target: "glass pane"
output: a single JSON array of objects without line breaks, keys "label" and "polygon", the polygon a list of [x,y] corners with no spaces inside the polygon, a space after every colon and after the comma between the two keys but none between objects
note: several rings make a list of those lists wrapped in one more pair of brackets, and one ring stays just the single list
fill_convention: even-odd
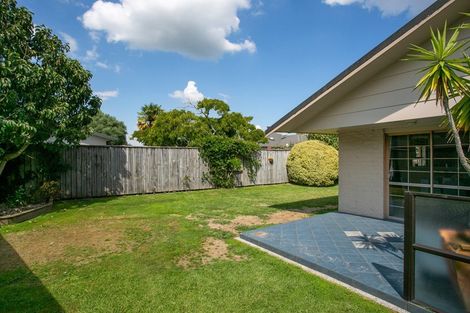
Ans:
[{"label": "glass pane", "polygon": [[399,218],[403,218],[404,216],[404,208],[402,207],[394,206],[390,205],[389,210],[389,216]]},{"label": "glass pane", "polygon": [[[437,249],[445,253],[453,253],[465,256],[470,256],[470,201],[416,196],[415,201],[415,243]],[[415,250],[415,299],[444,312],[469,312],[470,306],[470,264],[455,261]]]},{"label": "glass pane", "polygon": [[461,135],[463,145],[464,144],[470,144],[470,132],[466,132],[466,133]]},{"label": "glass pane", "polygon": [[458,189],[440,188],[434,188],[433,191],[434,194],[449,195],[458,195]]},{"label": "glass pane", "polygon": [[467,145],[463,145],[463,147],[464,153],[467,158],[470,158],[470,147]]},{"label": "glass pane", "polygon": [[434,158],[458,158],[457,152],[455,146],[436,146],[433,148]]},{"label": "glass pane", "polygon": [[422,134],[418,135],[410,135],[409,138],[409,144],[410,146],[417,145],[428,145],[430,144],[429,135],[427,134]]},{"label": "glass pane", "polygon": [[408,136],[404,135],[406,136],[395,136],[391,137],[391,145],[392,147],[399,146],[405,146],[405,148],[408,144]]},{"label": "glass pane", "polygon": [[430,188],[422,187],[411,187],[408,189],[412,192],[429,193],[431,192],[431,189]]},{"label": "glass pane", "polygon": [[392,148],[390,158],[400,158],[404,159],[408,158],[408,149],[406,148]]},{"label": "glass pane", "polygon": [[460,174],[459,181],[459,185],[462,186],[466,187],[470,187],[470,175],[465,172],[466,173]]},{"label": "glass pane", "polygon": [[408,169],[408,163],[406,159],[402,160],[403,159],[392,159],[390,162],[390,170],[393,171],[391,170],[407,171]]},{"label": "glass pane", "polygon": [[430,184],[430,173],[428,172],[411,172],[410,170],[409,175],[409,179],[410,183],[421,184]]},{"label": "glass pane", "polygon": [[448,250],[457,253],[461,253],[460,245],[470,244],[470,202],[468,201],[446,199],[444,198],[415,196],[415,218],[416,222],[415,231],[415,235],[416,243],[432,247],[438,249]]},{"label": "glass pane", "polygon": [[391,206],[404,207],[404,197],[400,196],[390,196],[390,204]]},{"label": "glass pane", "polygon": [[412,171],[429,171],[430,169],[430,159],[419,158],[415,158],[410,160],[410,166],[409,170]]},{"label": "glass pane", "polygon": [[390,176],[389,181],[392,182],[396,182],[407,183],[408,181],[408,172],[396,171],[390,171]]},{"label": "glass pane", "polygon": [[470,197],[470,190],[465,190],[461,189],[459,192],[459,195],[463,197]]},{"label": "glass pane", "polygon": [[434,173],[434,184],[439,185],[447,185],[458,186],[458,174],[456,173],[436,173],[438,172]]},{"label": "glass pane", "polygon": [[389,187],[389,191],[390,195],[399,195],[404,196],[405,191],[409,190],[407,186],[396,186],[390,185]]},{"label": "glass pane", "polygon": [[448,172],[457,172],[458,167],[458,163],[459,164],[457,159],[435,159],[434,162],[434,169],[435,171]]},{"label": "glass pane", "polygon": [[429,146],[414,146],[409,148],[409,157],[412,158],[429,158],[430,156],[430,150]]},{"label": "glass pane", "polygon": [[447,132],[444,132],[440,133],[434,133],[433,136],[433,144],[436,145],[449,144],[453,144],[454,142],[452,138],[449,138],[448,134]]},{"label": "glass pane", "polygon": [[416,250],[415,255],[415,296],[416,300],[431,306],[443,312],[469,312],[470,308],[470,297],[468,285],[470,285],[470,276],[463,274],[470,270],[470,265],[454,261],[422,252]]}]

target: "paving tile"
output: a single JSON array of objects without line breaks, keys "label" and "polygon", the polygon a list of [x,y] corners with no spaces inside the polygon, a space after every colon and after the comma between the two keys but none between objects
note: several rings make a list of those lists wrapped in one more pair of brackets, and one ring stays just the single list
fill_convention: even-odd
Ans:
[{"label": "paving tile", "polygon": [[315,264],[316,269],[320,268],[325,270],[332,271],[349,282],[354,281],[360,286],[366,286],[399,299],[400,288],[403,289],[403,253],[399,250],[402,244],[404,231],[402,224],[339,213],[327,213],[310,218],[281,225],[273,226],[243,233],[242,236],[275,251],[281,251],[295,261]]}]

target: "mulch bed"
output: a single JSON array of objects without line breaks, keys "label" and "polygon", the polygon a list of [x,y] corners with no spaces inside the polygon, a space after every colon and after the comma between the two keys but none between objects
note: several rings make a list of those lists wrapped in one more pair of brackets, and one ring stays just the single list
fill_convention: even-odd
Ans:
[{"label": "mulch bed", "polygon": [[52,207],[52,201],[48,203],[44,203],[29,205],[23,207],[13,208],[9,208],[3,205],[0,205],[0,225],[4,225],[14,223],[18,223],[30,219],[47,212],[51,211]]}]

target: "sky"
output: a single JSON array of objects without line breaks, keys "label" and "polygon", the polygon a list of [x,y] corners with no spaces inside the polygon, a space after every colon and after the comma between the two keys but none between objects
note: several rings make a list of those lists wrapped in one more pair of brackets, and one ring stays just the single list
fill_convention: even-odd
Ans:
[{"label": "sky", "polygon": [[166,109],[183,108],[204,98],[218,98],[227,102],[233,110],[253,117],[253,123],[264,129],[276,121],[431,4],[432,0],[196,0],[18,0],[18,4],[27,8],[34,13],[33,23],[46,25],[70,46],[70,56],[79,60],[94,75],[91,82],[94,92],[103,99],[102,110],[125,122],[130,135],[136,129],[137,113],[144,104],[157,103]]}]

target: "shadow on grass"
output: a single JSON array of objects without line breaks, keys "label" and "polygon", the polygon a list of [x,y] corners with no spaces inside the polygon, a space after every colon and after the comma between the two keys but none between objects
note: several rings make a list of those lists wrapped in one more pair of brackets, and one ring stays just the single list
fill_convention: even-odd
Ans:
[{"label": "shadow on grass", "polygon": [[281,203],[273,205],[270,207],[282,210],[305,213],[311,213],[315,212],[317,214],[325,213],[335,211],[337,210],[338,200],[338,196],[328,196],[330,197],[316,198],[310,199],[285,203]]},{"label": "shadow on grass", "polygon": [[62,308],[47,289],[28,267],[10,244],[0,235],[0,312],[64,312]]}]

